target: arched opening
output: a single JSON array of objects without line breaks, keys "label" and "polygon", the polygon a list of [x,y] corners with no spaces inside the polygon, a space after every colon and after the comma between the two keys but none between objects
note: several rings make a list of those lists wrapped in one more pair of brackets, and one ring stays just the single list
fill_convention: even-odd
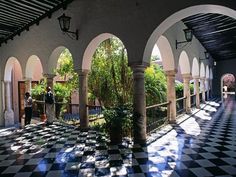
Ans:
[{"label": "arched opening", "polygon": [[[192,66],[192,70],[191,68],[192,74],[193,81],[192,79],[190,82],[193,86],[194,88],[193,94],[191,96],[191,102],[192,106],[195,105],[196,105],[196,92],[197,94],[196,85],[196,80],[198,80],[199,76],[200,66],[199,68],[199,63],[196,57],[193,58]],[[194,78],[196,78],[195,82],[194,80]],[[198,83],[199,86],[199,81],[197,81]]]},{"label": "arched opening", "polygon": [[[19,93],[18,81],[22,80],[22,71],[21,66],[18,60],[14,57],[10,57],[7,61],[5,68],[4,75],[4,86],[3,95],[5,95],[5,99],[3,100],[3,104],[4,110],[9,109],[14,110],[14,124],[18,124],[20,122],[19,111],[19,97],[18,93]],[[8,108],[5,106],[8,105]]]},{"label": "arched opening", "polygon": [[[24,103],[25,93],[28,92],[31,94],[31,89],[38,84],[43,77],[43,68],[40,60],[37,55],[32,55],[28,58],[25,69],[25,74],[23,80],[18,81],[19,93],[18,92],[19,98],[19,115],[21,123],[26,122],[21,120],[24,119],[25,110],[24,112]],[[32,119],[31,121],[32,123],[36,123],[39,121],[35,119]],[[33,118],[35,118],[37,116],[34,111],[33,114]],[[35,104],[33,104],[33,110],[35,110]]]},{"label": "arched opening", "polygon": [[206,93],[205,92],[205,87],[206,89],[205,84],[205,77],[206,71],[205,70],[205,66],[203,62],[201,62],[200,67],[200,102],[205,101],[203,100],[205,97]]},{"label": "arched opening", "polygon": [[[72,56],[70,52],[65,46],[60,46],[54,49],[49,59],[48,65],[44,72],[41,69],[40,77],[39,74],[37,76],[39,80],[37,84],[32,89],[32,95],[33,99],[37,100],[36,103],[35,109],[33,109],[34,116],[44,118],[45,113],[47,113],[47,108],[45,111],[45,106],[43,101],[45,92],[48,85],[53,89],[55,100],[54,106],[55,104],[55,117],[58,119],[64,120],[68,118],[68,117],[72,118],[72,117],[67,115],[77,114],[73,118],[78,118],[78,76],[74,69],[73,60]],[[27,75],[35,79],[34,74],[29,70]],[[36,65],[36,62],[32,63]]]},{"label": "arched opening", "polygon": [[234,99],[235,95],[235,76],[233,74],[229,73],[225,74],[221,77],[221,97],[222,101],[224,101],[228,99]]},{"label": "arched opening", "polygon": [[157,41],[156,44],[159,49],[161,55],[163,67],[164,71],[170,71],[175,69],[175,62],[173,53],[172,48],[168,40],[165,36],[162,35]]},{"label": "arched opening", "polygon": [[210,97],[210,74],[209,67],[207,64],[206,69],[206,74],[205,79],[206,77],[205,82],[206,90],[205,88],[206,91],[206,99],[207,101]]},{"label": "arched opening", "polygon": [[69,121],[73,120],[76,124],[79,120],[79,92],[78,75],[74,69],[73,57],[69,49],[65,48],[62,51],[60,47],[61,54],[55,56],[59,57],[57,59],[57,65],[54,71],[55,75],[53,88],[55,96],[55,112],[56,118],[61,119],[67,122],[68,123],[72,123]]},{"label": "arched opening", "polygon": [[199,72],[200,70],[199,63],[196,57],[193,58],[192,67],[192,77],[199,77]]},{"label": "arched opening", "polygon": [[[131,110],[128,105],[132,105],[132,89],[133,85],[132,80],[132,74],[131,70],[128,66],[128,55],[125,47],[121,40],[117,37],[111,34],[107,33],[103,33],[94,38],[90,43],[86,49],[83,56],[83,62],[82,66],[83,72],[89,71],[88,76],[88,107],[89,119],[91,119],[91,116],[98,114],[103,105],[106,109],[104,116],[106,121],[99,122],[106,127],[105,131],[110,134],[111,142],[117,142],[121,141],[121,134],[123,134],[123,136],[127,136],[131,134],[131,127],[132,125],[130,116],[127,116]],[[125,121],[127,126],[123,127],[120,123]],[[123,111],[126,110],[121,116],[120,111]],[[94,123],[90,123],[91,126],[94,126]],[[80,88],[83,88],[83,85],[80,85]],[[120,133],[122,128],[122,133]]]},{"label": "arched opening", "polygon": [[[190,84],[191,76],[191,70],[189,58],[187,53],[183,50],[180,54],[179,59],[179,64],[178,71],[176,75],[176,96],[177,100],[178,100],[176,104],[177,108],[177,113],[182,113],[185,111],[189,112],[190,110],[187,109],[186,106],[190,107],[190,94],[193,94],[193,88],[194,88],[192,84]],[[190,93],[187,93],[189,92],[185,89],[190,89]],[[188,86],[186,86],[187,84],[188,82]],[[189,105],[186,105],[187,104]]]}]

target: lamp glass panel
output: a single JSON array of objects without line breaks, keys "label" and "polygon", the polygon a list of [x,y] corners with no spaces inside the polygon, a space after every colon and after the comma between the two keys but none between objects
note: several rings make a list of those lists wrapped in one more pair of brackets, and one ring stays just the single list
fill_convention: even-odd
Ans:
[{"label": "lamp glass panel", "polygon": [[205,58],[208,59],[209,57],[209,52],[205,52]]},{"label": "lamp glass panel", "polygon": [[188,42],[192,41],[193,33],[191,29],[186,29],[184,30],[186,41]]},{"label": "lamp glass panel", "polygon": [[58,18],[61,30],[64,31],[68,31],[70,27],[70,21],[71,17],[67,16],[66,17],[64,13],[63,15]]}]

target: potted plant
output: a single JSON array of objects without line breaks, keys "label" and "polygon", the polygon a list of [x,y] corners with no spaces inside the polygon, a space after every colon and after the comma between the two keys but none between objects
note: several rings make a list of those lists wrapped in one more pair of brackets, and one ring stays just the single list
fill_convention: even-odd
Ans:
[{"label": "potted plant", "polygon": [[54,83],[54,87],[55,103],[55,108],[56,116],[57,118],[61,118],[63,113],[66,111],[67,107],[67,105],[70,101],[71,89],[69,89],[67,85],[69,84],[61,83],[56,83],[55,85]]},{"label": "potted plant", "polygon": [[108,134],[109,134],[110,138],[111,144],[120,144],[122,141],[122,137],[125,136],[130,136],[131,134],[132,120],[132,116],[130,107],[125,105],[121,105],[113,108],[106,108],[103,112],[104,117],[105,121],[105,129]]}]

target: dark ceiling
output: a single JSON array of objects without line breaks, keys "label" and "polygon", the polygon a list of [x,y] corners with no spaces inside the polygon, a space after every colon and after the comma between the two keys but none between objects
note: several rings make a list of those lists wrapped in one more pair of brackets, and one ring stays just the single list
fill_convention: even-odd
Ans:
[{"label": "dark ceiling", "polygon": [[20,35],[21,32],[25,30],[29,30],[29,27],[34,24],[39,24],[42,19],[46,17],[50,18],[52,14],[52,13],[61,8],[66,8],[67,4],[73,1],[74,0],[0,0],[0,44],[14,38],[15,35]]},{"label": "dark ceiling", "polygon": [[186,25],[188,28],[192,28],[194,31],[194,35],[202,44],[210,54],[216,61],[225,60],[236,59],[236,20],[230,17],[224,15],[218,14],[206,13],[208,14],[199,14],[188,17],[184,19],[183,20],[183,21]]}]

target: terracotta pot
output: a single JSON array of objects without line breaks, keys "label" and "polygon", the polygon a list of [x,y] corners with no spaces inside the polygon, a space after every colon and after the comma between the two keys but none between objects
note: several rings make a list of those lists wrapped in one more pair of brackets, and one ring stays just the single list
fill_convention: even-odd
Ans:
[{"label": "terracotta pot", "polygon": [[46,115],[47,114],[41,114],[40,119],[41,117],[41,122],[45,122],[47,120]]}]

